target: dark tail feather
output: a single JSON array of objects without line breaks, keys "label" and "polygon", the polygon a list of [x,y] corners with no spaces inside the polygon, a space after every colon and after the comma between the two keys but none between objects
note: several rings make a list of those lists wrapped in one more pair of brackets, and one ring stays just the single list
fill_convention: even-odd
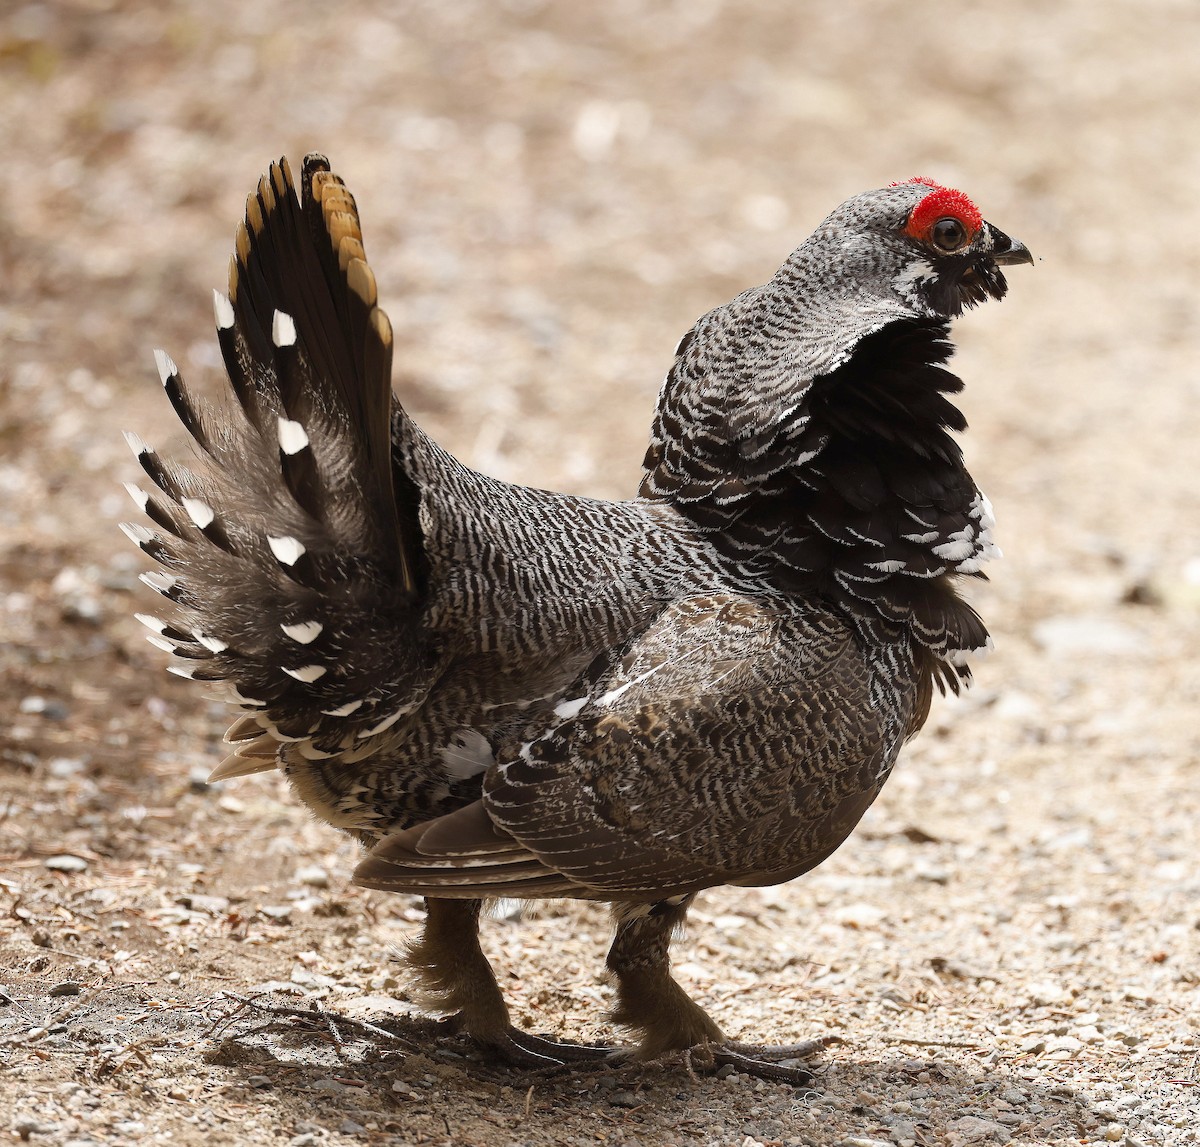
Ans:
[{"label": "dark tail feather", "polygon": [[129,444],[155,489],[128,488],[159,533],[140,524],[125,527],[133,542],[163,567],[142,579],[178,609],[177,619],[148,618],[154,643],[185,659],[172,670],[195,679],[220,682],[225,697],[258,710],[254,718],[269,739],[303,742],[298,751],[320,758],[347,752],[369,752],[371,739],[417,705],[431,681],[429,657],[417,625],[422,542],[417,515],[419,491],[396,467],[391,436],[406,420],[391,391],[392,329],[377,301],[375,278],[367,265],[355,201],[321,156],[306,157],[298,196],[286,159],[272,165],[247,201],[245,221],[237,228],[228,297],[215,293],[213,310],[234,403],[216,411],[189,394],[172,359],[161,351],[155,355],[167,397],[198,448],[195,469],[176,465],[130,434]]}]

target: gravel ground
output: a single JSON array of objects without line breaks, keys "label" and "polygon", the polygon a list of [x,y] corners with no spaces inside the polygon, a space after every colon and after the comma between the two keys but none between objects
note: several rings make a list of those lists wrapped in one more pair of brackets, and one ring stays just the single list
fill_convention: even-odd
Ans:
[{"label": "gravel ground", "polygon": [[[64,0],[0,8],[0,112],[7,190],[0,200],[0,691],[0,1134],[39,1144],[732,1144],[737,1145],[1200,1143],[1200,870],[1195,859],[1200,783],[1200,545],[1193,444],[1200,438],[1200,76],[1195,65],[1200,6],[1166,0],[903,4],[889,0],[569,4],[451,0],[354,5]],[[415,901],[351,889],[352,847],[308,818],[273,777],[207,787],[226,715],[165,672],[129,616],[151,601],[115,522],[131,512],[117,482],[135,475],[117,431],[129,425],[164,446],[175,433],[148,352],[163,344],[202,389],[216,377],[208,288],[220,282],[242,198],[272,156],[324,149],[357,193],[382,293],[398,334],[397,389],[422,424],[468,462],[506,478],[613,497],[633,491],[656,387],[677,338],[701,312],[765,277],[829,208],[853,192],[920,172],[962,187],[1041,259],[1012,273],[1013,295],[958,324],[973,471],[996,505],[1006,557],[976,597],[999,645],[966,699],[942,703],[854,838],[820,870],[790,886],[706,893],[677,952],[679,976],[731,1033],[774,1040],[836,1034],[813,1094],[737,1077],[692,1079],[684,1062],[539,1076],[497,1069],[412,1013],[392,953],[420,918]],[[604,1039],[606,918],[598,907],[555,904],[490,920],[484,934],[520,1023],[579,1039]],[[389,1029],[330,1028],[322,1009]],[[243,1000],[260,995],[305,1016],[270,1015]]]}]

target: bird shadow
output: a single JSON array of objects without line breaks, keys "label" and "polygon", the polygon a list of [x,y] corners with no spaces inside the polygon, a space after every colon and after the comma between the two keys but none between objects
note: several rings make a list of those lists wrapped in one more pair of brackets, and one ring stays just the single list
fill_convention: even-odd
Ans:
[{"label": "bird shadow", "polygon": [[329,1014],[284,1008],[274,1014],[242,1015],[216,1038],[204,1057],[211,1066],[231,1069],[239,1102],[268,1104],[281,1125],[295,1136],[361,1132],[398,1134],[416,1142],[534,1141],[549,1144],[606,1139],[614,1141],[704,1143],[736,1131],[735,1141],[813,1147],[855,1139],[931,1145],[1033,1141],[1089,1136],[1109,1122],[1085,1095],[1048,1077],[1032,1077],[1028,1066],[1005,1061],[976,1064],[934,1056],[926,1058],[857,1056],[851,1043],[814,1065],[817,1081],[812,1089],[698,1070],[693,1059],[678,1055],[647,1064],[629,1060],[530,1071],[498,1064],[443,1023],[417,1017],[390,1017],[373,1033],[361,1028],[334,1033]]}]

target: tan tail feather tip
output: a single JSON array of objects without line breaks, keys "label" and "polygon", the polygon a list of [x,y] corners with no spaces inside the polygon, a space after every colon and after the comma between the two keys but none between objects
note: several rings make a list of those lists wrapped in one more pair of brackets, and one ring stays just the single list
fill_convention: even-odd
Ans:
[{"label": "tan tail feather tip", "polygon": [[277,768],[277,762],[273,760],[261,760],[232,754],[224,759],[210,774],[206,782],[211,784],[256,773],[271,771]]}]

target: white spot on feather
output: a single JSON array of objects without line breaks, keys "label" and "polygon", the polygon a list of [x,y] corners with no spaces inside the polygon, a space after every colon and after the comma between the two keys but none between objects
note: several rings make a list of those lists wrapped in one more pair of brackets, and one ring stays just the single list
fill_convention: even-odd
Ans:
[{"label": "white spot on feather", "polygon": [[153,453],[152,448],[138,435],[131,431],[123,431],[123,436],[127,444],[136,458],[140,458],[142,454]]},{"label": "white spot on feather", "polygon": [[151,530],[138,523],[122,522],[118,524],[122,532],[135,544],[139,546],[154,540],[155,536]]},{"label": "white spot on feather", "polygon": [[295,669],[281,667],[284,673],[303,683],[312,683],[327,673],[327,668],[315,663]]},{"label": "white spot on feather", "polygon": [[308,644],[312,642],[319,636],[323,629],[323,625],[315,620],[296,624],[281,624],[281,630],[291,639],[301,644]]},{"label": "white spot on feather", "polygon": [[903,560],[892,559],[879,562],[867,563],[867,568],[873,569],[886,574],[899,572],[905,568],[906,564]]},{"label": "white spot on feather", "polygon": [[155,634],[146,634],[146,639],[150,644],[163,651],[171,654],[175,653],[177,647],[175,643],[164,637],[159,636]]},{"label": "white spot on feather", "polygon": [[194,666],[185,664],[173,664],[166,667],[168,672],[180,677],[187,679],[193,679],[194,671]]},{"label": "white spot on feather", "polygon": [[235,315],[231,304],[228,298],[218,290],[213,289],[213,305],[215,322],[218,329],[223,330],[231,329],[235,323]]},{"label": "white spot on feather", "polygon": [[184,497],[181,502],[182,506],[190,519],[201,530],[206,529],[215,519],[214,509],[206,502],[199,498]]},{"label": "white spot on feather", "polygon": [[932,552],[938,557],[951,562],[956,562],[964,560],[972,556],[976,550],[973,541],[957,540],[933,547]]},{"label": "white spot on feather", "polygon": [[156,348],[153,353],[162,384],[165,386],[171,377],[179,372],[174,360],[163,350]]},{"label": "white spot on feather", "polygon": [[283,453],[290,456],[309,446],[309,438],[302,424],[298,422],[279,416],[278,421],[278,435],[279,447]]},{"label": "white spot on feather", "polygon": [[280,310],[276,309],[273,316],[272,327],[272,341],[276,347],[285,347],[294,345],[296,341],[296,329],[295,324],[291,316]]},{"label": "white spot on feather", "polygon": [[268,536],[267,541],[272,552],[279,562],[289,566],[294,565],[306,551],[306,547],[297,539],[289,535],[277,536]]},{"label": "white spot on feather", "polygon": [[175,589],[179,582],[179,578],[172,574],[157,569],[139,574],[139,580],[160,594],[168,594]]},{"label": "white spot on feather", "polygon": [[140,510],[145,511],[149,502],[149,496],[147,492],[136,485],[132,483],[124,483],[124,487]]},{"label": "white spot on feather", "polygon": [[560,719],[567,720],[574,718],[587,703],[589,699],[586,695],[579,698],[561,701],[553,711],[554,715]]},{"label": "white spot on feather", "polygon": [[361,707],[364,703],[363,699],[356,699],[334,709],[320,711],[325,715],[336,717],[345,717],[350,715]]},{"label": "white spot on feather", "polygon": [[160,634],[164,633],[168,623],[156,616],[142,613],[135,613],[134,616],[136,620],[156,633]]},{"label": "white spot on feather", "polygon": [[198,630],[194,630],[194,635],[197,641],[204,647],[214,653],[221,653],[229,648],[228,644],[218,638],[212,637]]}]

